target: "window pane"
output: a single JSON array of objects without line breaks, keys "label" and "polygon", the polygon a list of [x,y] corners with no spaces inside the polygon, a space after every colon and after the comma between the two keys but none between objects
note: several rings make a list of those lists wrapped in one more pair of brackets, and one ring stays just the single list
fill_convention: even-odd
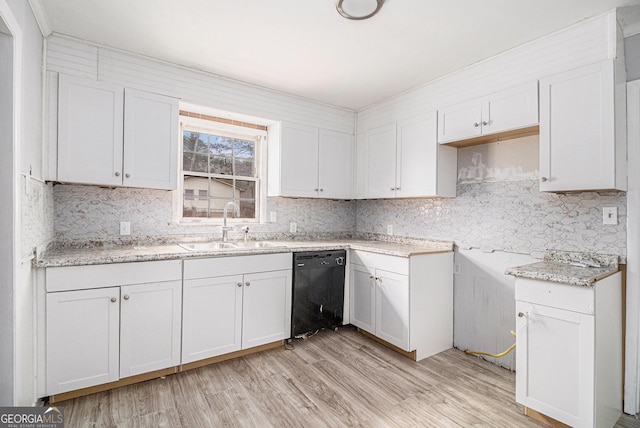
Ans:
[{"label": "window pane", "polygon": [[215,174],[233,175],[232,166],[232,158],[224,156],[211,155],[210,164],[210,173]]},{"label": "window pane", "polygon": [[184,152],[189,151],[203,153],[208,153],[208,148],[207,135],[189,131],[183,131],[183,148]]},{"label": "window pane", "polygon": [[253,177],[254,175],[255,149],[255,141],[239,140],[235,140],[234,151],[235,158],[234,169],[234,175]]},{"label": "window pane", "polygon": [[233,139],[226,137],[214,135],[210,135],[210,152],[215,155],[219,155],[228,157],[232,157],[233,153]]},{"label": "window pane", "polygon": [[208,204],[209,202],[207,198],[201,198],[190,196],[185,195],[183,202],[183,217],[207,217]]},{"label": "window pane", "polygon": [[240,217],[243,218],[253,218],[255,217],[255,213],[256,205],[255,200],[246,200],[242,199],[239,204],[240,206]]},{"label": "window pane", "polygon": [[208,157],[206,154],[188,153],[183,153],[183,171],[200,172],[204,173],[208,172]]}]

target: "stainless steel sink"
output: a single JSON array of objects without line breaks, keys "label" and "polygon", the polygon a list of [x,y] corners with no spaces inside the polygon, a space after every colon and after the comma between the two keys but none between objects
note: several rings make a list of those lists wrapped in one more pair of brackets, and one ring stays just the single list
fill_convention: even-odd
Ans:
[{"label": "stainless steel sink", "polygon": [[281,245],[270,242],[260,241],[251,241],[247,242],[234,242],[231,244],[239,248],[265,248],[276,247],[283,246]]},{"label": "stainless steel sink", "polygon": [[197,243],[182,243],[177,245],[183,248],[190,251],[217,251],[227,249],[232,249],[237,248],[232,243],[224,242],[199,242]]}]

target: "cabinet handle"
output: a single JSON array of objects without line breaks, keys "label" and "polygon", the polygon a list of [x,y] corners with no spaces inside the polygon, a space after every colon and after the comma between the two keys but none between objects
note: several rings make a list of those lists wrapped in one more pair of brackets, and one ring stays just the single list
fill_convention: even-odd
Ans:
[{"label": "cabinet handle", "polygon": [[113,297],[109,300],[113,303],[115,303],[117,300],[117,298]]},{"label": "cabinet handle", "polygon": [[525,316],[526,315],[522,312],[520,312],[516,315],[521,318]]},{"label": "cabinet handle", "polygon": [[245,284],[247,287],[251,285],[251,284],[248,280]]},{"label": "cabinet handle", "polygon": [[474,122],[473,125],[474,127],[478,127],[481,125],[477,122]]},{"label": "cabinet handle", "polygon": [[115,172],[115,176],[118,177],[120,176],[120,172]]},{"label": "cabinet handle", "polygon": [[123,295],[124,300],[129,300],[130,298],[130,296],[125,294],[124,297]]},{"label": "cabinet handle", "polygon": [[128,173],[126,173],[125,176],[126,178],[130,178],[130,174]]},{"label": "cabinet handle", "polygon": [[540,177],[540,181],[543,182],[547,182],[548,180],[548,178],[546,177]]},{"label": "cabinet handle", "polygon": [[237,285],[238,287],[242,287],[242,283],[240,282],[238,282]]},{"label": "cabinet handle", "polygon": [[483,121],[482,124],[483,126],[487,126],[488,124],[488,122],[487,121]]}]

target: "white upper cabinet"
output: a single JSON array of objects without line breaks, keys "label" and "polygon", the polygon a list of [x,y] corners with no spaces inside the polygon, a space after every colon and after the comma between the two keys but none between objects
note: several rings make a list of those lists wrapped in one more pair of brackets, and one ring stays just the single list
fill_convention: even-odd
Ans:
[{"label": "white upper cabinet", "polygon": [[123,87],[106,83],[62,75],[60,75],[59,82],[58,115],[58,163],[57,180],[65,182],[108,185],[122,185],[123,92]]},{"label": "white upper cabinet", "polygon": [[[440,146],[436,143],[437,117],[435,112],[367,130],[362,152],[359,145],[358,159],[359,171],[358,177],[365,183],[357,186],[362,189],[362,197],[368,198],[416,197],[437,196],[455,196],[457,165],[457,153],[455,148]],[[365,157],[366,161],[362,164],[360,157]]]},{"label": "white upper cabinet", "polygon": [[130,89],[125,89],[121,86],[64,75],[60,75],[59,82],[58,115],[58,157],[57,180],[64,182],[116,186],[130,186],[173,190],[177,185],[178,130],[179,114],[177,99]]},{"label": "white upper cabinet", "polygon": [[318,178],[319,196],[325,198],[348,199],[353,198],[353,139],[352,135],[334,131],[325,130],[321,129],[319,135],[319,174]]},{"label": "white upper cabinet", "polygon": [[538,124],[538,85],[535,81],[458,104],[443,108],[438,110],[438,143],[445,143],[464,140],[531,127]]},{"label": "white upper cabinet", "polygon": [[279,141],[269,141],[269,152],[272,157],[269,162],[269,196],[276,196],[348,199],[353,198],[353,139],[352,135],[305,125],[288,123],[282,123],[281,136]]},{"label": "white upper cabinet", "polygon": [[551,76],[540,81],[540,191],[626,190],[626,148],[624,78],[616,68],[614,59],[601,62]]},{"label": "white upper cabinet", "polygon": [[179,134],[178,126],[179,118],[178,99],[127,88],[125,92],[124,141],[124,173],[123,182],[125,186],[162,189],[175,189],[177,181]]},{"label": "white upper cabinet", "polygon": [[364,198],[384,198],[395,197],[396,128],[396,123],[387,125],[368,130],[366,133],[366,165],[364,173],[365,186],[364,187]]}]

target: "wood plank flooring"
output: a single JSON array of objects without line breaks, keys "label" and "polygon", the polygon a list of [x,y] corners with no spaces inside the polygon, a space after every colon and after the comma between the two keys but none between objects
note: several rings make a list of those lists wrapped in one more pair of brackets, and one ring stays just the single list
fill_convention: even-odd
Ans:
[{"label": "wood plank flooring", "polygon": [[[322,332],[306,340],[294,341],[294,349],[280,348],[219,363],[159,379],[58,403],[65,408],[66,427],[366,427],[538,427],[543,425],[523,415],[514,398],[515,377],[514,373],[457,350],[452,349],[417,363],[392,351],[346,326],[337,332],[330,331]],[[640,427],[640,421],[626,415],[617,423],[619,428]]]}]

